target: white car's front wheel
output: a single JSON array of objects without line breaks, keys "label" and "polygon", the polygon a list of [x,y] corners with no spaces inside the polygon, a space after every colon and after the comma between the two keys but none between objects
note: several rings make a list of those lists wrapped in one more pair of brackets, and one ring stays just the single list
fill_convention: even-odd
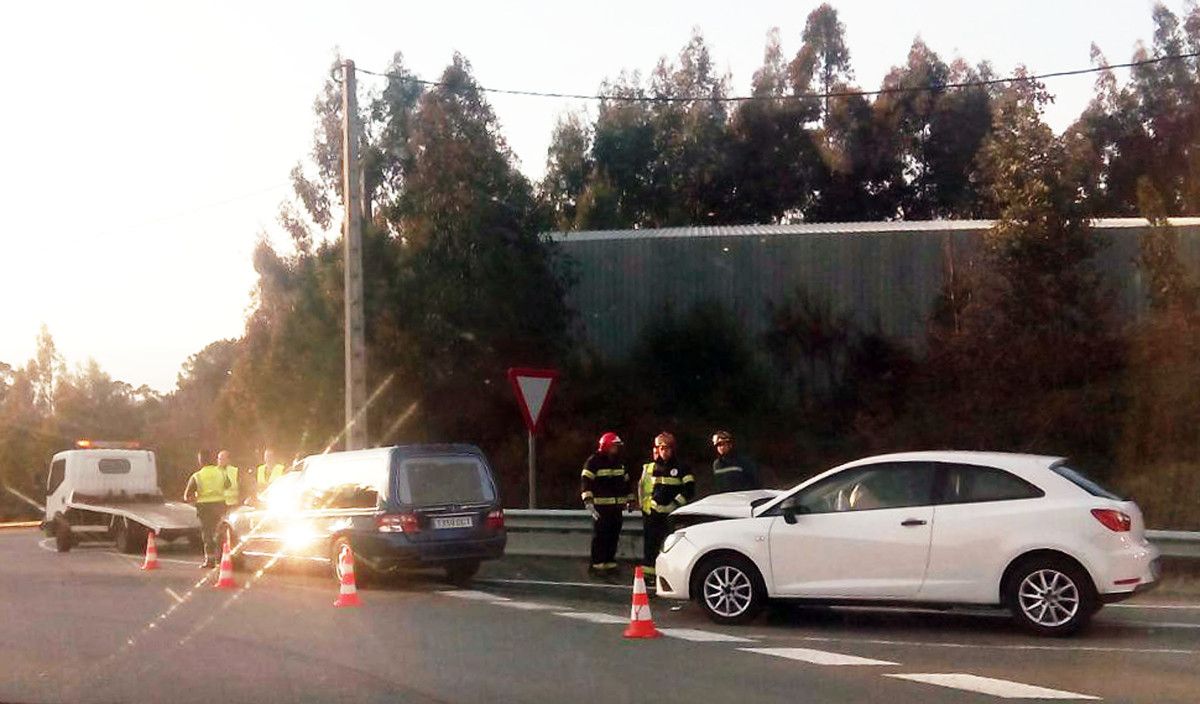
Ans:
[{"label": "white car's front wheel", "polygon": [[704,560],[698,568],[694,582],[693,594],[708,617],[715,622],[723,624],[744,624],[753,620],[762,610],[766,600],[765,585],[756,567],[746,558],[731,554],[723,554]]},{"label": "white car's front wheel", "polygon": [[1008,582],[1007,605],[1015,621],[1025,629],[1040,635],[1057,636],[1071,635],[1086,625],[1097,609],[1097,597],[1088,575],[1068,560],[1049,557],[1029,559],[1017,566]]}]

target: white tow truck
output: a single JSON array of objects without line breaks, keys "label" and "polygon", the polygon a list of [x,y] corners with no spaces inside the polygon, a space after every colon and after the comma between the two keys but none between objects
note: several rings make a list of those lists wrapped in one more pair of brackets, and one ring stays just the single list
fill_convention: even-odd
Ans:
[{"label": "white tow truck", "polygon": [[120,551],[132,554],[144,551],[148,531],[154,531],[157,539],[169,541],[184,537],[195,545],[200,545],[200,524],[195,508],[189,504],[167,500],[159,487],[155,455],[149,450],[137,449],[136,443],[117,443],[80,440],[76,449],[59,452],[53,456],[47,477],[45,515],[42,527],[47,535],[54,538],[59,552],[66,552],[82,537],[114,539]]}]

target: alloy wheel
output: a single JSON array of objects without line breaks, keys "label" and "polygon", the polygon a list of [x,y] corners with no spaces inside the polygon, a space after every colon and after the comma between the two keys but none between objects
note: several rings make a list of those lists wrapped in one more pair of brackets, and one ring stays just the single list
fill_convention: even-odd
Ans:
[{"label": "alloy wheel", "polygon": [[1018,603],[1026,618],[1040,626],[1054,628],[1062,626],[1076,617],[1080,607],[1080,597],[1079,590],[1074,581],[1067,575],[1055,569],[1043,568],[1032,572],[1023,579],[1018,588]]}]

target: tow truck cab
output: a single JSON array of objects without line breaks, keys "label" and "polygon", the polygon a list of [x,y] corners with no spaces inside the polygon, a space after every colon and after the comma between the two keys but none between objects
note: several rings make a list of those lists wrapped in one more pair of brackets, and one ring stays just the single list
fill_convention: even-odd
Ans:
[{"label": "tow truck cab", "polygon": [[66,511],[68,502],[74,493],[75,500],[91,499],[105,501],[114,499],[132,501],[139,499],[154,499],[162,496],[158,486],[156,460],[153,452],[146,450],[116,449],[76,449],[57,453],[51,461],[46,490],[45,521],[50,522]]}]

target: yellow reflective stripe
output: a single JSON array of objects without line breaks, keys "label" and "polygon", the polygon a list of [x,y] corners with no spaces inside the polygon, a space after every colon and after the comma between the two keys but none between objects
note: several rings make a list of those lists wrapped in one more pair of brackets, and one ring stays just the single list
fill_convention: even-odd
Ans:
[{"label": "yellow reflective stripe", "polygon": [[675,477],[654,477],[652,482],[656,485],[680,485],[686,480]]},{"label": "yellow reflective stripe", "polygon": [[739,466],[730,466],[714,470],[714,474],[719,475],[737,471],[738,472],[743,471],[743,468]]},{"label": "yellow reflective stripe", "polygon": [[592,491],[586,491],[581,493],[581,499],[585,501],[591,499],[594,495]]},{"label": "yellow reflective stripe", "polygon": [[596,471],[595,476],[599,477],[616,476],[623,476],[627,473],[625,469],[601,469]]},{"label": "yellow reflective stripe", "polygon": [[678,495],[675,500],[678,505],[681,506],[685,505],[687,502],[687,498],[682,495]]},{"label": "yellow reflective stripe", "polygon": [[691,474],[687,474],[682,478],[683,483],[691,482],[695,482],[694,476]]},{"label": "yellow reflective stripe", "polygon": [[594,472],[588,469],[583,469],[581,473],[581,477],[591,478],[593,479],[597,476]]},{"label": "yellow reflective stripe", "polygon": [[655,575],[656,571],[654,567],[647,566],[643,566],[643,573],[649,575]]},{"label": "yellow reflective stripe", "polygon": [[594,505],[614,505],[618,503],[623,503],[624,499],[608,497],[594,498]]}]

